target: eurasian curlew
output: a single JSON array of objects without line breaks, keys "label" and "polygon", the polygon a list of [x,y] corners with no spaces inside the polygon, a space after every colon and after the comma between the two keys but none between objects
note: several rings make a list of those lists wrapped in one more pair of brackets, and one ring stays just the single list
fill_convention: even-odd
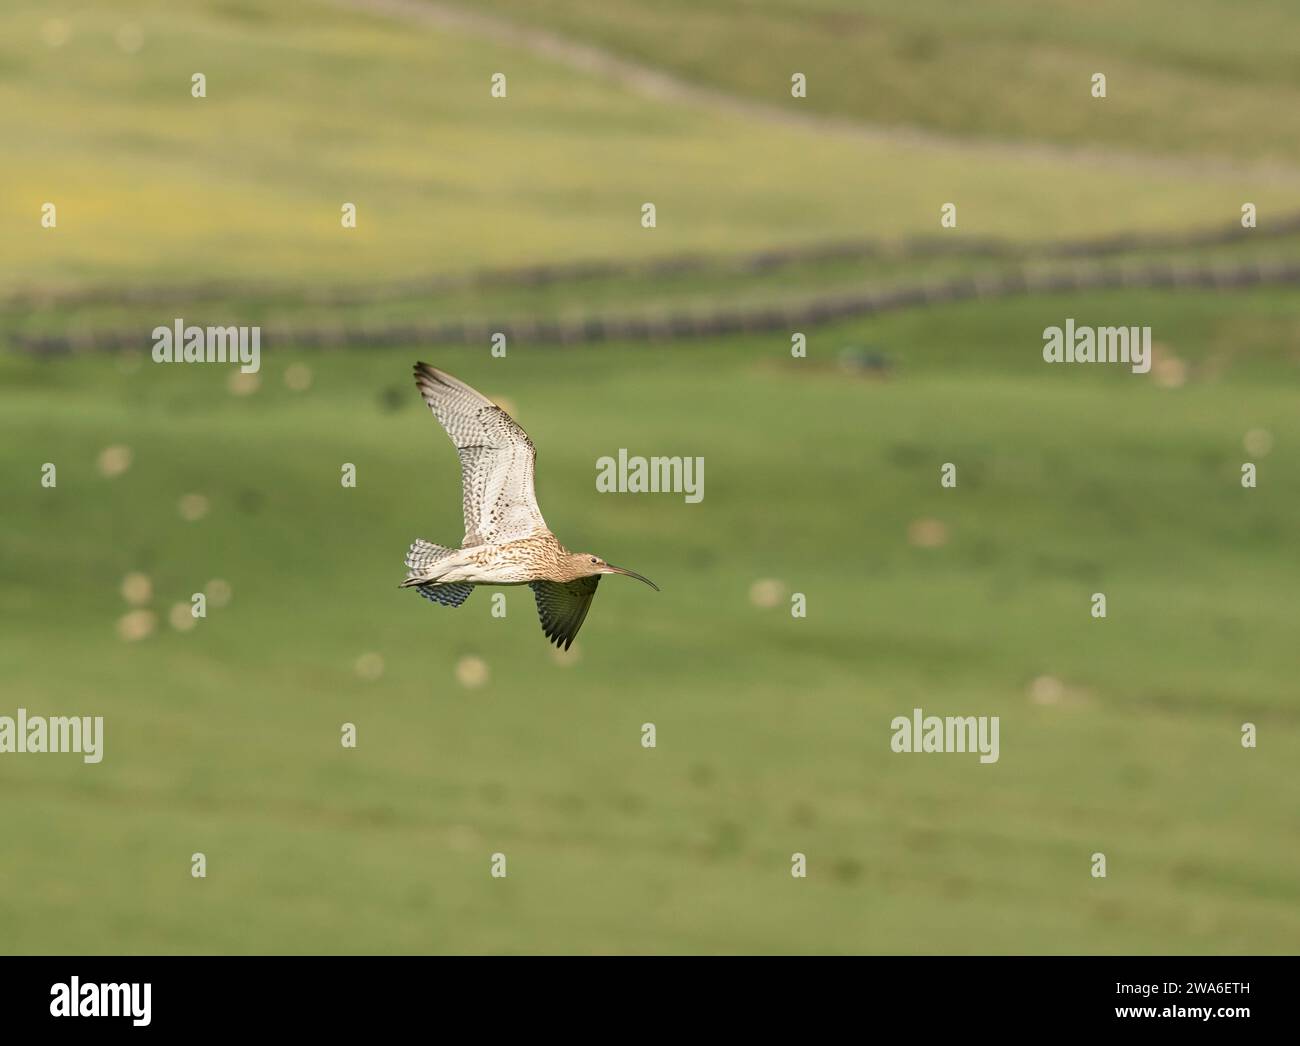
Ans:
[{"label": "eurasian curlew", "polygon": [[543,630],[555,645],[567,650],[584,622],[602,574],[625,574],[658,589],[650,580],[632,571],[613,566],[594,554],[569,552],[549,530],[538,508],[534,488],[535,448],[526,433],[507,413],[473,388],[446,373],[421,362],[414,365],[415,382],[424,399],[456,447],[461,461],[465,531],[461,549],[451,549],[418,538],[410,547],[405,561],[409,572],[401,587],[414,587],[428,600],[452,608],[464,603],[476,585],[510,586],[527,584],[533,589]]}]

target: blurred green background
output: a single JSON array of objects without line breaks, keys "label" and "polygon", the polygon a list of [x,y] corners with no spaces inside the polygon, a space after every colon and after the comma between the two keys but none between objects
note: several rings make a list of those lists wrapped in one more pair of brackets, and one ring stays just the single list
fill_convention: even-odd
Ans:
[{"label": "blurred green background", "polygon": [[[504,360],[487,349],[420,343],[323,352],[266,340],[260,374],[151,364],[149,330],[167,323],[375,323],[735,307],[996,270],[1003,259],[941,254],[822,259],[754,273],[744,252],[850,240],[1006,238],[1027,256],[1058,240],[1227,228],[1252,201],[1262,228],[1300,205],[1300,12],[1284,2],[986,3],[492,0],[473,9],[393,2],[14,3],[0,13],[0,461],[2,465],[0,714],[104,715],[106,757],[0,755],[0,950],[7,952],[1295,952],[1300,933],[1295,517],[1300,298],[1293,286],[1224,293],[1124,290],[919,307],[807,330],[808,359],[791,359],[788,334],[559,347],[514,339]],[[664,591],[608,578],[570,658],[545,644],[528,589],[508,589],[504,620],[484,590],[453,612],[396,589],[413,537],[454,545],[462,534],[457,458],[408,380],[422,357],[503,401],[539,446],[539,503],[561,541],[648,574]],[[1071,317],[1087,325],[1152,325],[1154,372],[1043,365],[1041,330]],[[642,266],[633,273],[521,287],[478,282],[355,305],[320,303],[312,293],[590,258]],[[1000,715],[1002,759],[891,753],[889,721],[919,706],[929,714]],[[705,497],[596,494],[595,459],[619,451],[705,457]],[[1258,236],[1211,248],[1129,252],[1113,260],[1233,263],[1300,259],[1300,236]],[[30,335],[138,329],[138,349],[45,358],[22,349]],[[216,594],[203,621],[172,611],[204,588]],[[644,266],[685,254],[713,260],[688,274]],[[939,230],[939,206],[957,203],[958,229]],[[958,464],[958,488],[939,488],[942,463]],[[1258,464],[1259,489],[1239,485],[1244,461]],[[1106,621],[1088,616],[1095,591],[1110,599]],[[808,75],[808,98],[790,98],[791,73]],[[340,228],[342,202],[358,205],[358,228]],[[508,878],[488,876],[493,852],[508,855]],[[1108,98],[1090,98],[1089,77],[1108,74]],[[507,74],[508,98],[489,98],[494,72]],[[1240,746],[1242,723],[1257,724],[1259,748]],[[207,879],[190,877],[191,853],[207,855]],[[357,724],[358,748],[340,747],[342,723]],[[807,854],[808,878],[790,877],[793,852]],[[42,463],[58,465],[57,488],[40,487]],[[44,202],[57,204],[58,228],[40,228]],[[1108,878],[1090,876],[1092,853],[1107,854]],[[658,228],[639,226],[645,201],[657,204]]]}]

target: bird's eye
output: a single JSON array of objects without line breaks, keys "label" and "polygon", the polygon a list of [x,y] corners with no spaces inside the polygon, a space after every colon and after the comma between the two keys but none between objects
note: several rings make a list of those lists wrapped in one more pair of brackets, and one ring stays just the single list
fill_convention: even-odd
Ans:
[{"label": "bird's eye", "polygon": [[592,559],[591,557],[591,562],[592,564],[596,564],[598,563],[598,559],[593,557]]}]

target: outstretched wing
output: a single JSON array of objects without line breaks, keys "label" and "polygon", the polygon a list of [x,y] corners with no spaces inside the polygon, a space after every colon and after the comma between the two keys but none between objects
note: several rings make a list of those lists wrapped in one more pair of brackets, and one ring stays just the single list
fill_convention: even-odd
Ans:
[{"label": "outstretched wing", "polygon": [[526,433],[508,414],[470,386],[422,362],[414,365],[415,381],[422,396],[458,450],[462,471],[465,530],[462,547],[503,543],[523,538],[547,527],[536,502],[534,487],[535,448]]},{"label": "outstretched wing", "polygon": [[547,637],[557,646],[567,651],[585,620],[600,579],[600,574],[565,583],[546,581],[530,582],[536,599],[540,621]]}]

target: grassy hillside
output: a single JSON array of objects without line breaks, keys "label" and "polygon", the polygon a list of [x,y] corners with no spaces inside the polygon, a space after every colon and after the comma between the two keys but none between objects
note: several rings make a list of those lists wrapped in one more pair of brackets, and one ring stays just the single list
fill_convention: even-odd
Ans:
[{"label": "grassy hillside", "polygon": [[[1062,0],[989,0],[976,5],[959,0],[869,0],[719,0],[705,4],[676,0],[647,4],[629,0],[488,0],[487,7],[520,22],[585,41],[647,65],[672,70],[686,80],[781,105],[907,129],[919,127],[962,139],[1049,142],[1074,148],[1085,145],[1294,166],[1300,158],[1300,52],[1294,7],[1280,0],[1150,0],[1139,5],[1117,0],[1083,4]],[[1107,99],[1098,102],[1090,96],[1091,76],[1099,71],[1108,77]],[[807,99],[790,98],[790,76],[797,71],[808,77]]]},{"label": "grassy hillside", "polygon": [[[42,3],[8,5],[0,24],[0,136],[9,144],[1,206],[0,281],[22,287],[136,280],[191,282],[209,275],[289,286],[369,280],[591,256],[646,257],[700,250],[722,252],[843,237],[938,233],[941,204],[958,204],[958,235],[1043,239],[1136,229],[1216,225],[1236,219],[1243,201],[1256,202],[1265,217],[1295,206],[1288,184],[1199,168],[1156,168],[880,142],[773,125],[770,121],[651,101],[516,48],[299,0],[258,7],[212,1],[182,6],[126,1],[56,13]],[[489,97],[489,77],[498,70],[508,74],[508,98]],[[639,210],[645,201],[657,204],[657,229],[642,229]],[[343,203],[358,206],[357,229],[340,227]],[[194,72],[207,75],[207,98],[190,97]],[[58,228],[40,227],[45,202],[57,205]],[[741,61],[745,49],[730,47],[724,66]],[[1287,106],[1275,104],[1268,119],[1283,119]],[[928,73],[914,83],[936,91]]]}]

